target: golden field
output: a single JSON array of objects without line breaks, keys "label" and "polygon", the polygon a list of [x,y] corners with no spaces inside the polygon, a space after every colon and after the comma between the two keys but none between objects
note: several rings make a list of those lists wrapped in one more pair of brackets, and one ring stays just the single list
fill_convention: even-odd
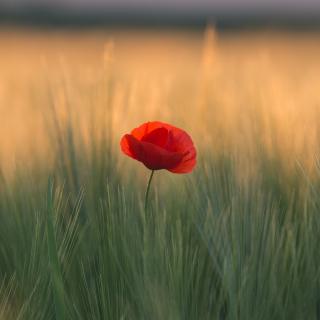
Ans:
[{"label": "golden field", "polygon": [[49,132],[54,112],[61,126],[72,118],[85,140],[98,132],[94,128],[107,126],[117,149],[120,136],[134,126],[146,121],[158,119],[181,126],[190,131],[200,150],[232,150],[243,156],[254,157],[257,143],[263,145],[271,157],[274,151],[282,155],[287,168],[296,160],[311,163],[319,148],[317,144],[320,110],[320,55],[319,34],[315,32],[283,32],[271,30],[262,31],[218,32],[211,28],[204,30],[82,30],[63,30],[4,29],[0,31],[0,111],[1,117],[0,138],[1,162],[6,168],[39,155],[50,155]]},{"label": "golden field", "polygon": [[[313,32],[256,31],[220,32],[210,28],[203,30],[63,30],[2,29],[0,35],[0,320],[151,320],[249,320],[320,319],[320,202],[320,58],[320,34]],[[150,120],[161,120],[185,129],[192,137],[198,151],[197,165],[190,175],[177,175],[164,170],[156,173],[151,185],[147,183],[150,170],[120,153],[119,138],[136,126]]]}]

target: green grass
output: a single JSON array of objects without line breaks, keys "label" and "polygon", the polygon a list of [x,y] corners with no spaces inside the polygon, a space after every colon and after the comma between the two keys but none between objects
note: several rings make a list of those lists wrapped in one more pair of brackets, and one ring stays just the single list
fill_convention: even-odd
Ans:
[{"label": "green grass", "polygon": [[[240,89],[235,100],[240,101],[232,112],[233,118],[228,120],[223,108],[219,109],[219,88],[214,92],[202,93],[199,113],[192,123],[188,117],[170,116],[186,124],[185,128],[200,126],[203,140],[197,145],[199,155],[197,169],[189,175],[176,175],[163,171],[155,172],[150,190],[147,215],[144,209],[144,197],[150,171],[142,168],[141,164],[121,155],[117,139],[113,136],[112,117],[117,110],[105,109],[102,117],[107,116],[107,124],[98,126],[93,117],[86,119],[92,131],[87,142],[81,134],[80,124],[70,114],[62,125],[54,108],[45,109],[48,126],[50,162],[34,156],[33,165],[19,164],[9,176],[5,171],[0,177],[0,320],[96,320],[100,319],[121,320],[167,320],[186,319],[221,320],[320,319],[320,218],[320,167],[315,155],[315,170],[311,171],[297,156],[283,152],[276,128],[282,123],[278,119],[266,129],[265,110],[260,108],[255,97],[249,109],[243,109],[247,96]],[[180,77],[168,97],[169,105],[180,106],[178,115],[185,115],[185,106],[190,107],[194,101],[183,94],[196,86],[188,77],[185,91]],[[113,85],[109,82],[107,97],[94,99],[95,92],[76,91],[84,103],[111,106]],[[271,148],[265,142],[265,135],[275,133]],[[40,104],[54,99],[43,90]],[[219,127],[223,119],[239,126],[228,130],[228,123]],[[133,96],[131,104],[138,106],[143,100]],[[211,133],[213,137],[204,136],[203,132]],[[125,96],[124,101],[130,103],[130,97]]]},{"label": "green grass", "polygon": [[[55,165],[49,170],[39,165],[32,171],[17,169],[12,179],[2,178],[0,197],[0,272],[1,276],[0,295],[0,319],[250,319],[318,319],[320,302],[319,279],[320,254],[318,249],[320,238],[318,178],[309,179],[299,164],[290,175],[283,174],[274,163],[263,156],[258,159],[259,174],[241,180],[237,176],[237,161],[231,153],[200,153],[197,171],[188,176],[173,176],[164,172],[156,172],[151,190],[148,214],[146,218],[143,206],[143,198],[146,186],[136,181],[134,175],[128,170],[129,178],[124,180],[116,170],[117,152],[111,159],[102,161],[110,151],[107,144],[96,146],[93,141],[89,150],[81,150],[70,138],[72,131],[67,131],[60,138],[67,146],[59,151]],[[61,158],[67,160],[68,166],[61,163]],[[162,189],[159,180],[168,185]],[[150,172],[146,169],[146,179]]]}]

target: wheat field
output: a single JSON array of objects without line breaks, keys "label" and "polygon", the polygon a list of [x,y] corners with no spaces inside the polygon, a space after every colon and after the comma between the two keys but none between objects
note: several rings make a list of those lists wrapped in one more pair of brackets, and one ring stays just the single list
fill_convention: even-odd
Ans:
[{"label": "wheat field", "polygon": [[[134,29],[61,30],[16,29],[3,27],[0,31],[0,267],[0,320],[122,319],[220,319],[267,319],[320,319],[320,257],[318,246],[320,239],[319,209],[320,181],[319,163],[320,121],[320,33],[267,30],[220,32],[211,27],[201,30],[157,30]],[[153,120],[168,122],[187,130],[194,140],[198,153],[197,168],[189,175],[176,175],[163,170],[156,173],[151,189],[149,217],[143,209],[143,199],[149,172],[143,165],[122,155],[119,145],[121,136],[144,122]]]},{"label": "wheat field", "polygon": [[102,121],[111,121],[115,144],[120,136],[129,129],[146,120],[161,119],[187,127],[192,133],[198,145],[208,144],[219,151],[222,143],[225,147],[250,147],[259,134],[268,151],[277,145],[288,162],[301,155],[305,161],[317,152],[317,139],[319,92],[320,47],[317,43],[318,33],[288,33],[272,31],[225,33],[219,34],[211,28],[206,31],[138,31],[121,30],[101,31],[70,31],[2,30],[0,34],[0,95],[2,124],[1,129],[1,158],[12,163],[18,157],[27,157],[31,153],[45,151],[47,147],[47,125],[45,118],[50,118],[50,111],[53,107],[63,122],[72,112],[84,129],[95,115]]}]

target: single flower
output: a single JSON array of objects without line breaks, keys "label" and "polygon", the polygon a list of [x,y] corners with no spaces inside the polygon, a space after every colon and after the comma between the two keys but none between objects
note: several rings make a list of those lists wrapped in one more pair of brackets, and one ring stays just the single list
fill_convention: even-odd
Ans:
[{"label": "single flower", "polygon": [[130,134],[125,134],[122,138],[120,144],[123,152],[130,157],[143,163],[148,168],[151,170],[156,170],[165,169],[174,173],[188,173],[192,171],[196,164],[196,150],[190,136],[183,130],[166,123],[156,121],[145,123],[138,127],[132,130]]}]

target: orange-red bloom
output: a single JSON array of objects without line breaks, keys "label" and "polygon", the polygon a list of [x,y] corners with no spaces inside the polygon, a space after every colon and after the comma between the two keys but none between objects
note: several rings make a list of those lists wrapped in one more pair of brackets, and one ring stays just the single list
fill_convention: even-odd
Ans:
[{"label": "orange-red bloom", "polygon": [[148,169],[155,170],[165,169],[175,173],[186,173],[191,172],[196,164],[196,150],[193,144],[191,137],[183,130],[162,122],[155,121],[145,123],[138,127],[132,130],[131,134],[127,134],[122,137],[120,144],[123,152],[130,157],[143,163]]}]

